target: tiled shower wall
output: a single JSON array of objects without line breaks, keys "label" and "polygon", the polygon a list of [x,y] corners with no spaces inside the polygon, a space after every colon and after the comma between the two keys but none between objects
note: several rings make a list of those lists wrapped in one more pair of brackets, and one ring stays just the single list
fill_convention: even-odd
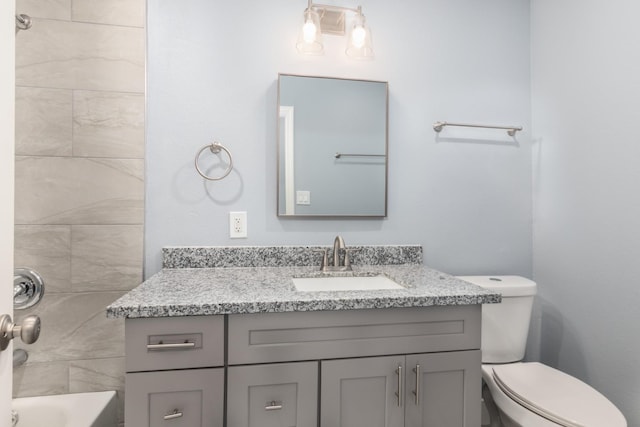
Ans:
[{"label": "tiled shower wall", "polygon": [[144,183],[145,0],[18,0],[17,11],[33,17],[33,28],[16,34],[16,209],[15,266],[35,268],[46,281],[46,295],[39,305],[28,310],[15,312],[17,319],[34,312],[42,318],[42,333],[38,342],[30,346],[15,343],[29,352],[27,365],[14,370],[14,396],[25,396],[74,392],[123,389],[124,355],[123,322],[105,318],[105,306],[137,285],[142,279]]}]

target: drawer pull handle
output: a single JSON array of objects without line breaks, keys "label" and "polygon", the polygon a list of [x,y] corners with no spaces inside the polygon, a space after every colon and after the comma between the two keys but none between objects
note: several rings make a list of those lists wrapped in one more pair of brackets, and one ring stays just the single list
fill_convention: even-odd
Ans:
[{"label": "drawer pull handle", "polygon": [[395,394],[397,397],[397,406],[402,408],[403,404],[403,369],[401,365],[399,365],[395,371],[398,377],[397,382],[397,391]]},{"label": "drawer pull handle", "polygon": [[418,363],[415,368],[413,370],[415,374],[415,382],[416,380],[415,390],[413,393],[415,396],[415,404],[418,405],[420,404],[420,382],[421,378],[420,371],[420,366]]},{"label": "drawer pull handle", "polygon": [[147,349],[151,351],[166,350],[179,350],[183,349],[194,348],[196,344],[188,341],[183,343],[163,343],[162,341],[157,344],[147,344]]},{"label": "drawer pull handle", "polygon": [[183,417],[183,413],[178,411],[176,408],[172,413],[168,414],[163,417],[164,420],[171,420]]},{"label": "drawer pull handle", "polygon": [[270,403],[269,401],[265,407],[266,412],[267,411],[280,410],[283,408],[282,402],[271,401]]}]

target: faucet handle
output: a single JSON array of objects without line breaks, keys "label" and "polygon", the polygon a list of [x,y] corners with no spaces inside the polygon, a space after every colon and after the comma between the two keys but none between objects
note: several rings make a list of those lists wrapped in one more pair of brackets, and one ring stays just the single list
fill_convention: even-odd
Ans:
[{"label": "faucet handle", "polygon": [[328,260],[327,249],[317,249],[312,251],[317,252],[319,252],[323,254],[320,267],[321,270],[324,271],[328,265]]},{"label": "faucet handle", "polygon": [[350,253],[357,252],[361,250],[358,248],[345,248],[344,266],[348,268],[349,270],[351,267],[351,260],[349,256]]}]

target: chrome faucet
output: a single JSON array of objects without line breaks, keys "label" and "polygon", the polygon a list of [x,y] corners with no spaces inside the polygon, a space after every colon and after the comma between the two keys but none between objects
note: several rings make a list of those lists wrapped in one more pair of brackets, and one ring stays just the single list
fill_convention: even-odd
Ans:
[{"label": "chrome faucet", "polygon": [[[352,269],[347,249],[343,238],[339,235],[334,238],[333,253],[333,265],[328,265],[327,249],[320,250],[323,254],[322,260],[320,268],[322,272],[341,271],[351,271]],[[341,264],[340,259],[340,253],[341,249],[345,251],[344,261]]]},{"label": "chrome faucet", "polygon": [[[322,253],[322,261],[320,264],[320,270],[325,272],[330,271],[351,271],[351,262],[349,259],[349,253],[350,249],[347,249],[343,237],[338,235],[333,241],[333,265],[329,265],[329,260],[327,255],[328,249],[321,249],[316,251]],[[340,262],[340,249],[344,250],[344,262]]]}]

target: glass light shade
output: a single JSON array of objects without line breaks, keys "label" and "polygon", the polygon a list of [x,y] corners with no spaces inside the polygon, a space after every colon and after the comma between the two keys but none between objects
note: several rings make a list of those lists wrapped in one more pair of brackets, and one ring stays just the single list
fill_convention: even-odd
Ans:
[{"label": "glass light shade", "polygon": [[346,55],[355,59],[373,59],[374,57],[371,34],[370,30],[366,24],[364,15],[358,14],[351,25],[347,41]]},{"label": "glass light shade", "polygon": [[314,55],[322,55],[324,52],[321,33],[320,18],[317,12],[310,8],[308,8],[304,11],[303,20],[303,24],[301,28],[296,46],[299,53]]}]

